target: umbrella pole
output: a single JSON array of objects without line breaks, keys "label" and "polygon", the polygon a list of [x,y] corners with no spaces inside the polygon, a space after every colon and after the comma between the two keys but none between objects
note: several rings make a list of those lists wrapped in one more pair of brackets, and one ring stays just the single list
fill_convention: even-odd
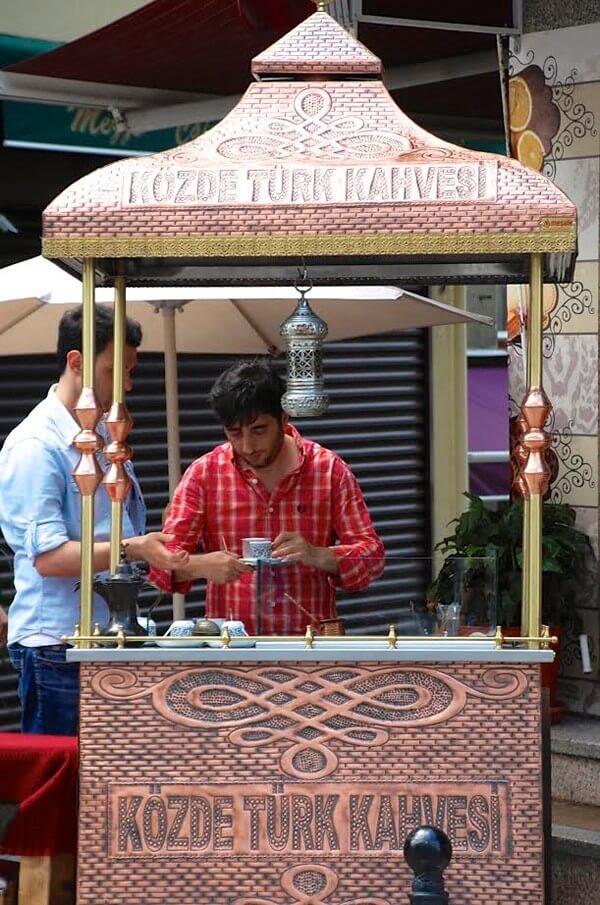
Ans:
[{"label": "umbrella pole", "polygon": [[[175,308],[167,304],[162,304],[161,311],[163,322],[165,385],[169,492],[171,499],[181,475],[179,407],[178,398],[178,378],[175,315]],[[173,603],[173,619],[185,619],[185,595],[176,592],[172,597]]]}]

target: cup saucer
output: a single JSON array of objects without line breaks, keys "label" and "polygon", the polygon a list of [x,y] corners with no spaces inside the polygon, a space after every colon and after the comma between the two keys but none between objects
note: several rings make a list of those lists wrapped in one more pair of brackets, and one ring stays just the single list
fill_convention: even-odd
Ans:
[{"label": "cup saucer", "polygon": [[247,565],[257,566],[260,562],[262,566],[273,567],[291,565],[294,564],[285,559],[277,557],[272,557],[269,559],[261,559],[253,557],[244,557],[240,560]]}]

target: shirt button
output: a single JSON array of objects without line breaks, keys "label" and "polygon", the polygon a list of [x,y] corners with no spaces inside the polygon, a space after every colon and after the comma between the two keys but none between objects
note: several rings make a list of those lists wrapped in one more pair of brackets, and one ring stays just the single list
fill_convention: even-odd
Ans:
[{"label": "shirt button", "polygon": [[258,483],[258,479],[256,478],[252,478],[251,481],[253,484],[257,484]]},{"label": "shirt button", "polygon": [[269,512],[272,513],[274,512],[274,507],[269,507]]}]

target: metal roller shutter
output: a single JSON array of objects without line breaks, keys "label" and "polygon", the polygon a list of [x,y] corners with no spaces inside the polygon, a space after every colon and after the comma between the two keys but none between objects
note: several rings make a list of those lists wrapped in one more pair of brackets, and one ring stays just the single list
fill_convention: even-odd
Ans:
[{"label": "metal roller shutter", "polygon": [[[410,600],[419,598],[429,578],[428,409],[428,340],[424,330],[325,345],[324,366],[331,407],[324,418],[303,420],[297,424],[302,433],[335,450],[347,461],[360,481],[374,522],[386,548],[387,562],[384,576],[368,590],[355,594],[339,593],[340,607],[348,632],[385,632],[390,622],[401,623]],[[149,510],[149,529],[158,529],[168,497],[163,363],[161,354],[142,354],[129,404],[135,423],[131,437],[134,459]],[[182,468],[222,439],[222,432],[207,409],[205,399],[216,376],[238,358],[184,355],[179,358],[180,405]],[[39,400],[56,377],[53,355],[0,359],[2,394],[0,405],[0,440]],[[15,677],[5,654],[0,660],[0,728],[6,730],[19,728]],[[5,607],[12,597],[12,582],[8,560],[0,559],[0,590]],[[197,587],[188,598],[188,615],[202,614],[203,588]],[[170,602],[166,597],[154,613],[160,626],[169,622]]]},{"label": "metal roller shutter", "polygon": [[[30,356],[0,358],[1,395],[0,400],[0,443],[3,443],[6,435],[15,425],[40,399],[44,392],[44,388],[56,379],[56,368],[53,357]],[[19,728],[20,713],[17,696],[17,681],[5,648],[0,651],[0,731],[8,731]],[[12,599],[13,594],[12,573],[12,560],[10,551],[2,540],[0,562],[0,603],[6,608]]]}]

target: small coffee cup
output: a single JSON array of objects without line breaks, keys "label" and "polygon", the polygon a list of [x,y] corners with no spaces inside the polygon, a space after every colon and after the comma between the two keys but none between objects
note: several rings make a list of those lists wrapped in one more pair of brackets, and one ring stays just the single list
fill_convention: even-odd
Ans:
[{"label": "small coffee cup", "polygon": [[272,542],[269,538],[259,537],[250,537],[242,539],[242,556],[244,559],[265,560],[270,560],[272,555]]},{"label": "small coffee cup", "polygon": [[231,637],[247,637],[247,633],[243,622],[238,620],[223,620],[221,627],[221,631],[225,628],[227,628],[228,632]]},{"label": "small coffee cup", "polygon": [[177,620],[172,623],[171,624],[164,634],[172,636],[181,637],[191,636],[194,628],[195,622],[191,620]]}]

